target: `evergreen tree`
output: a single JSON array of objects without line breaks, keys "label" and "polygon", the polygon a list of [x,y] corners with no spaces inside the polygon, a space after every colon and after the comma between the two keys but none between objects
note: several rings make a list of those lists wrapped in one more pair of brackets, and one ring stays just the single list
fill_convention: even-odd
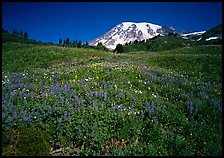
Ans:
[{"label": "evergreen tree", "polygon": [[4,32],[8,33],[8,30],[4,28],[2,28],[2,32]]},{"label": "evergreen tree", "polygon": [[20,37],[23,38],[23,32],[21,30],[20,35]]},{"label": "evergreen tree", "polygon": [[13,35],[15,35],[15,29],[13,27]]},{"label": "evergreen tree", "polygon": [[62,39],[60,37],[59,41],[59,45],[63,44],[62,43]]},{"label": "evergreen tree", "polygon": [[102,46],[102,42],[98,42],[97,46]]},{"label": "evergreen tree", "polygon": [[137,44],[138,42],[138,40],[136,40],[135,39],[134,44]]},{"label": "evergreen tree", "polygon": [[67,37],[65,41],[66,46],[67,45],[70,45],[70,39]]},{"label": "evergreen tree", "polygon": [[23,36],[24,39],[27,40],[28,40],[28,33],[26,31]]},{"label": "evergreen tree", "polygon": [[76,47],[77,47],[78,43],[78,40],[73,40],[73,46]]},{"label": "evergreen tree", "polygon": [[116,48],[115,48],[114,52],[123,53],[124,52],[123,47],[123,45],[121,44],[117,44]]},{"label": "evergreen tree", "polygon": [[82,41],[79,41],[77,47],[80,48],[81,48],[82,43],[80,42]]}]

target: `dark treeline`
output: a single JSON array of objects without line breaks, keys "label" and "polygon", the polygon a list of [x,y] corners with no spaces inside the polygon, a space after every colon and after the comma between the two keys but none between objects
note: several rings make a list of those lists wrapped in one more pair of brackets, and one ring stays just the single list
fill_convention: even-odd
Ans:
[{"label": "dark treeline", "polygon": [[64,46],[72,47],[76,47],[80,48],[84,46],[88,46],[89,45],[88,42],[82,43],[81,40],[76,40],[78,39],[71,41],[68,37],[65,39],[63,41],[61,37],[59,40],[59,45]]},{"label": "dark treeline", "polygon": [[39,40],[29,39],[28,36],[28,32],[24,32],[23,34],[23,31],[19,30],[17,30],[13,28],[12,33],[9,32],[8,29],[2,27],[2,40],[3,44],[5,42],[14,42],[27,43],[31,44],[46,45],[53,45],[53,43],[51,42],[43,42]]},{"label": "dark treeline", "polygon": [[[17,30],[13,28],[12,35],[13,35],[22,39],[28,40],[28,32],[24,32],[23,34],[23,31],[19,30]],[[2,32],[5,33],[11,34],[10,33],[8,30],[9,29],[2,28]]]}]

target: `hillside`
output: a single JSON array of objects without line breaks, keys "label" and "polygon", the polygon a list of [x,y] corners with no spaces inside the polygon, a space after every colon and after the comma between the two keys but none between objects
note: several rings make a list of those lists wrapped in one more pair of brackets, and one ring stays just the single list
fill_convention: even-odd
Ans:
[{"label": "hillside", "polygon": [[[222,47],[218,45],[212,45],[192,46],[190,41],[171,36],[169,37],[160,37],[148,42],[148,48],[140,43],[136,44],[139,48],[135,50],[132,45],[126,46],[131,52],[118,54],[85,48],[70,48],[53,45],[48,46],[15,42],[6,42],[2,44],[2,148],[2,155],[55,155],[74,156],[107,155],[116,156],[120,155],[129,156],[172,156],[193,156],[199,154],[203,156],[222,156],[222,150],[222,82],[221,68],[222,60]],[[167,43],[163,42],[165,38]]]},{"label": "hillside", "polygon": [[217,37],[218,39],[222,39],[222,24],[218,25],[205,32],[202,36],[202,40],[205,40],[210,38],[211,37]]},{"label": "hillside", "polygon": [[124,50],[124,52],[141,51],[158,51],[169,50],[181,47],[185,47],[193,45],[195,45],[197,44],[193,41],[186,39],[184,39],[181,37],[170,35],[172,36],[167,36],[154,38],[145,42],[140,42],[135,44],[125,45],[123,46]]}]

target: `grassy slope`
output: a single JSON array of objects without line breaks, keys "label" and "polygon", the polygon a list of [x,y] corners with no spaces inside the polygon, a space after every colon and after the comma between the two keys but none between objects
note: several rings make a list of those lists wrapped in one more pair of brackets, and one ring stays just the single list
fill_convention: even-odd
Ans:
[{"label": "grassy slope", "polygon": [[133,44],[126,46],[124,46],[124,50],[125,52],[140,51],[160,51],[169,50],[181,47],[183,47],[191,45],[195,45],[196,43],[192,41],[184,39],[180,37],[172,36],[166,36],[164,37],[159,37],[157,38],[144,43]]},{"label": "grassy slope", "polygon": [[64,61],[64,62],[69,61],[79,60],[83,58],[87,58],[98,56],[103,57],[109,55],[106,52],[89,49],[75,48],[70,48],[54,46],[43,46],[30,44],[12,43],[3,43],[3,46],[2,51],[4,52],[2,57],[3,59],[3,71],[7,71],[12,72],[20,70],[24,70],[32,68],[46,68],[54,64]]},{"label": "grassy slope", "polygon": [[[15,130],[21,124],[19,119],[23,119],[19,112],[24,111],[27,118],[32,109],[39,112],[39,122],[32,118],[31,122],[32,128],[39,128],[47,130],[54,138],[51,144],[58,147],[73,146],[80,147],[85,142],[84,148],[79,153],[74,149],[70,155],[106,155],[193,155],[202,149],[202,155],[221,155],[222,141],[220,102],[221,98],[221,46],[201,46],[178,48],[170,51],[152,52],[134,52],[122,54],[114,54],[88,49],[66,48],[54,46],[40,46],[15,43],[4,43],[2,47],[3,53],[3,94],[4,115],[2,123],[4,133]],[[130,143],[125,150],[116,150],[116,146],[110,146],[111,152],[106,153],[101,151],[106,141],[114,136],[120,140],[124,139]],[[9,102],[13,105],[13,112],[18,112],[18,118],[10,122],[11,116]],[[154,111],[150,110],[152,114],[149,117],[149,110],[154,103]],[[193,112],[189,108],[189,102],[193,103]],[[57,125],[60,118],[63,126]],[[71,120],[65,117],[65,113],[69,115]],[[81,131],[81,135],[75,134],[77,131]],[[49,106],[53,108],[49,114]],[[18,83],[23,83],[22,89]],[[128,109],[122,110],[123,105]],[[21,99],[21,92],[25,93]],[[4,154],[7,153],[4,148]]]}]

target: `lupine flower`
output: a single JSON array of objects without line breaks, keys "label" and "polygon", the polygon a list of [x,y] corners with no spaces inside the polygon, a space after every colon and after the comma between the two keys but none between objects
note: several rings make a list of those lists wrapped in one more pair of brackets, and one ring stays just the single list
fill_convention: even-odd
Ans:
[{"label": "lupine flower", "polygon": [[154,119],[154,122],[157,126],[158,124],[158,120],[156,116]]},{"label": "lupine flower", "polygon": [[93,96],[93,92],[91,90],[89,94],[91,95],[89,96]]},{"label": "lupine flower", "polygon": [[48,106],[48,113],[51,114],[52,113],[52,109],[51,106]]},{"label": "lupine flower", "polygon": [[103,92],[101,90],[99,93],[100,98],[103,94]]},{"label": "lupine flower", "polygon": [[69,103],[66,97],[65,104],[67,105]]},{"label": "lupine flower", "polygon": [[78,97],[79,96],[75,95],[75,101],[78,102]]},{"label": "lupine flower", "polygon": [[81,133],[81,131],[79,130],[75,132],[77,133],[76,134],[80,135]]},{"label": "lupine flower", "polygon": [[195,104],[195,111],[198,112],[198,104]]},{"label": "lupine flower", "polygon": [[68,84],[67,92],[70,92],[70,86]]},{"label": "lupine flower", "polygon": [[198,95],[199,97],[206,98],[207,96],[205,92],[199,92]]},{"label": "lupine flower", "polygon": [[98,97],[98,93],[99,92],[95,91],[95,97]]},{"label": "lupine flower", "polygon": [[192,113],[193,109],[193,105],[191,101],[189,103],[188,101],[188,106],[190,114]]},{"label": "lupine flower", "polygon": [[17,117],[17,112],[15,112],[14,115],[14,121]]},{"label": "lupine flower", "polygon": [[104,102],[106,100],[107,96],[107,92],[104,92]]},{"label": "lupine flower", "polygon": [[64,121],[65,120],[67,116],[67,112],[66,112],[63,117]]},{"label": "lupine flower", "polygon": [[145,101],[146,105],[147,107],[148,105],[148,101]]},{"label": "lupine flower", "polygon": [[27,119],[27,122],[29,126],[31,122],[31,115],[30,113]]},{"label": "lupine flower", "polygon": [[6,113],[2,112],[2,118],[5,118],[5,114]]},{"label": "lupine flower", "polygon": [[57,126],[60,126],[62,121],[61,117],[58,121],[57,119]]},{"label": "lupine flower", "polygon": [[131,102],[130,106],[132,113],[134,111],[134,107],[132,103]]},{"label": "lupine flower", "polygon": [[154,101],[152,101],[151,104],[151,110],[153,114],[154,111]]},{"label": "lupine flower", "polygon": [[10,127],[12,124],[12,118],[9,116],[7,119],[7,123]]},{"label": "lupine flower", "polygon": [[151,108],[150,107],[149,105],[147,108],[147,110],[149,114],[149,118],[151,116],[152,112]]},{"label": "lupine flower", "polygon": [[16,92],[12,91],[14,92],[10,92],[10,95],[13,99],[16,95]]},{"label": "lupine flower", "polygon": [[115,112],[117,108],[117,106],[113,106],[112,109],[113,112]]}]

